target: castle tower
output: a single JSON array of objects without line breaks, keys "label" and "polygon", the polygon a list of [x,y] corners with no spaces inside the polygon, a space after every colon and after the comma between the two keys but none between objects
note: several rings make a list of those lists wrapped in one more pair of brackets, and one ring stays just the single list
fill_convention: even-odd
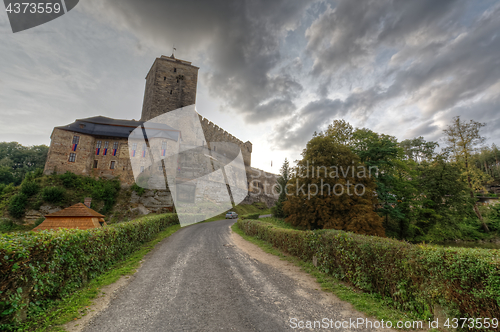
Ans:
[{"label": "castle tower", "polygon": [[196,103],[197,78],[199,68],[191,65],[191,62],[177,59],[173,55],[169,57],[163,56],[156,58],[146,78],[146,83],[141,120],[147,121],[159,115],[182,107],[191,105]]}]

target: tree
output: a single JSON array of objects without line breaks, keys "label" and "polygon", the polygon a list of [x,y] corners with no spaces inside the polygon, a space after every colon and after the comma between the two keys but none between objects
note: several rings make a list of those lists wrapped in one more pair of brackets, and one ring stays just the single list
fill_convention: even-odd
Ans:
[{"label": "tree", "polygon": [[285,157],[285,159],[280,171],[280,175],[277,180],[277,183],[279,187],[280,193],[278,200],[274,208],[273,213],[275,217],[282,218],[287,217],[283,209],[283,205],[287,198],[286,191],[286,185],[290,179],[291,173],[291,169],[288,161]]},{"label": "tree", "polygon": [[374,210],[377,200],[375,195],[376,183],[369,171],[357,155],[353,153],[348,145],[340,143],[336,137],[332,137],[328,132],[319,134],[308,142],[306,148],[302,154],[303,159],[299,161],[293,173],[288,186],[288,198],[284,205],[284,211],[288,216],[285,221],[294,225],[309,229],[335,229],[354,232],[359,234],[385,236],[381,218]]},{"label": "tree", "polygon": [[[453,118],[453,122],[443,131],[447,135],[446,140],[449,148],[454,158],[458,162],[463,162],[463,164],[471,198],[474,198],[474,191],[472,178],[473,168],[475,166],[471,164],[471,156],[476,151],[477,147],[484,142],[485,138],[480,135],[480,129],[485,126],[485,124],[470,120],[469,122],[461,121],[459,116]],[[489,232],[488,227],[484,221],[482,216],[476,204],[474,204],[474,211],[481,222],[484,231]]]},{"label": "tree", "polygon": [[412,160],[418,163],[427,160],[431,160],[434,154],[435,148],[439,146],[439,144],[431,141],[427,142],[422,136],[416,138],[404,140],[398,144],[403,149],[404,155],[408,160]]}]

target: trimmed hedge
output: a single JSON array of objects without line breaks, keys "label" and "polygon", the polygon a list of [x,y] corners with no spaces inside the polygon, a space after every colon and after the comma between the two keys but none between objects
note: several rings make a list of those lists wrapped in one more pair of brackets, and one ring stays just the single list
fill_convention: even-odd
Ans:
[{"label": "trimmed hedge", "polygon": [[142,244],[151,240],[160,232],[170,225],[179,224],[176,214],[164,214],[155,216],[145,217],[133,221],[91,230],[73,230],[69,229],[54,231],[31,232],[0,236],[0,329],[12,327],[13,322],[21,320],[31,313],[41,310],[48,301],[60,299],[85,284],[88,280],[96,277],[107,270],[115,263],[121,260],[134,251]]},{"label": "trimmed hedge", "polygon": [[244,220],[247,219],[253,219],[258,220],[260,215],[259,213],[256,213],[252,214],[248,214],[240,216],[240,219]]},{"label": "trimmed hedge", "polygon": [[319,269],[366,292],[378,293],[387,299],[392,299],[394,305],[400,309],[417,313],[424,319],[431,317],[434,313],[435,306],[439,305],[445,309],[448,317],[493,318],[500,318],[500,250],[492,250],[461,248],[448,248],[426,245],[415,245],[395,240],[371,236],[366,236],[334,230],[303,231],[279,228],[266,222],[251,220],[240,220],[236,223],[247,235],[254,236],[289,254],[300,258],[305,261],[312,261],[315,255]]}]

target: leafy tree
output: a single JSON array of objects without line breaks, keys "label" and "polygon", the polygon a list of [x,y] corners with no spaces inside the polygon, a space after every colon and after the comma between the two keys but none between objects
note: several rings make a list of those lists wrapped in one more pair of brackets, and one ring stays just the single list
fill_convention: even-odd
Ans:
[{"label": "leafy tree", "polygon": [[[44,145],[41,145],[26,147],[16,142],[0,142],[0,168],[7,167],[12,175],[13,179],[8,183],[12,183],[19,185],[22,181],[27,173],[34,171],[37,169],[43,169],[46,161],[48,151],[48,147]],[[1,178],[0,181],[4,181]]]},{"label": "leafy tree", "polygon": [[431,160],[434,154],[435,148],[439,146],[439,144],[433,141],[428,142],[421,136],[416,138],[404,140],[398,144],[403,150],[406,159],[415,161],[415,162],[419,163],[426,160]]},{"label": "leafy tree", "polygon": [[360,234],[385,236],[381,217],[374,211],[374,207],[377,202],[375,195],[376,183],[358,156],[352,152],[349,146],[341,143],[328,132],[319,134],[308,142],[306,148],[302,154],[303,159],[299,161],[289,183],[288,198],[284,205],[284,212],[289,216],[284,220],[292,225],[312,229],[336,229],[353,232]]},{"label": "leafy tree", "polygon": [[278,188],[279,186],[280,194],[278,200],[274,208],[273,213],[275,217],[282,218],[286,217],[283,209],[283,205],[287,198],[286,191],[286,185],[290,179],[291,173],[291,169],[288,161],[285,157],[285,159],[280,171],[280,175],[277,180]]},{"label": "leafy tree", "polygon": [[[484,142],[485,138],[480,135],[480,129],[485,126],[485,124],[470,120],[469,122],[461,121],[459,116],[453,118],[453,122],[443,131],[447,135],[446,140],[448,144],[448,148],[457,162],[462,162],[469,189],[470,196],[474,199],[474,190],[472,174],[475,174],[473,170],[474,166],[471,162],[472,160],[472,154],[476,151],[477,147]],[[488,227],[484,221],[482,216],[476,204],[474,204],[473,208],[483,227],[484,231],[489,232]]]}]

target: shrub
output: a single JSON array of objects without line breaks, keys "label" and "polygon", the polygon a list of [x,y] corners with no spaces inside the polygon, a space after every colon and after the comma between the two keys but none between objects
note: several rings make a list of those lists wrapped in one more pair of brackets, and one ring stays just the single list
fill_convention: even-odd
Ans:
[{"label": "shrub", "polygon": [[80,178],[75,174],[71,172],[67,171],[66,173],[59,175],[59,177],[61,180],[65,188],[76,188],[80,186],[81,184]]},{"label": "shrub", "polygon": [[240,216],[240,219],[259,219],[260,214],[259,213],[255,213],[253,214],[248,214]]},{"label": "shrub", "polygon": [[449,317],[500,317],[500,252],[496,250],[489,250],[462,248],[448,248],[425,245],[415,245],[390,239],[371,236],[366,236],[334,230],[303,231],[278,228],[271,224],[260,221],[248,220],[241,220],[236,223],[247,235],[254,236],[267,242],[287,253],[310,262],[316,256],[318,269],[364,291],[376,293],[386,298],[400,309],[417,313],[424,319],[432,316],[435,304],[445,308]]},{"label": "shrub", "polygon": [[20,193],[16,195],[15,195],[10,199],[8,208],[9,214],[15,218],[19,218],[23,216],[27,202],[27,197],[24,193]]},{"label": "shrub", "polygon": [[58,203],[62,201],[64,197],[65,193],[64,189],[60,187],[45,187],[42,191],[42,195],[43,199],[47,202],[54,203]]},{"label": "shrub", "polygon": [[40,187],[36,182],[32,181],[23,181],[22,185],[21,186],[21,192],[29,197],[34,195],[38,193],[40,189]]},{"label": "shrub", "polygon": [[37,219],[34,223],[34,227],[36,227],[40,225],[45,219],[44,217],[41,217]]},{"label": "shrub", "polygon": [[88,280],[96,277],[106,271],[115,263],[121,260],[134,251],[142,244],[153,239],[159,232],[171,225],[178,223],[178,219],[174,213],[140,218],[133,221],[91,230],[68,230],[33,232],[0,236],[0,327],[15,329],[17,313],[21,310],[27,310],[28,317],[34,312],[41,310],[48,302],[62,298],[85,284]]},{"label": "shrub", "polygon": [[131,186],[131,189],[136,192],[139,196],[141,196],[145,193],[145,189],[139,186],[135,183]]}]

